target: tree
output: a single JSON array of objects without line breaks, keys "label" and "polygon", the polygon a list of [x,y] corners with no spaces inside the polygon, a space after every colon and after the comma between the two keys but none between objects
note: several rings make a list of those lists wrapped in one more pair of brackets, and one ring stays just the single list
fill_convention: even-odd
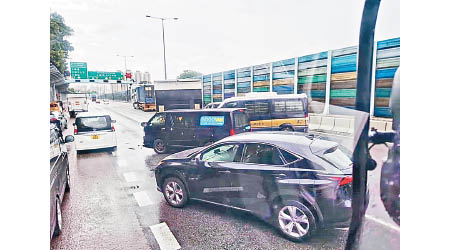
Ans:
[{"label": "tree", "polygon": [[55,12],[50,14],[50,62],[63,74],[67,66],[66,60],[68,57],[68,52],[73,51],[73,47],[69,41],[65,40],[65,37],[72,35],[73,29],[66,25],[62,16]]},{"label": "tree", "polygon": [[202,74],[202,73],[192,70],[185,70],[176,78],[179,79],[200,79]]}]

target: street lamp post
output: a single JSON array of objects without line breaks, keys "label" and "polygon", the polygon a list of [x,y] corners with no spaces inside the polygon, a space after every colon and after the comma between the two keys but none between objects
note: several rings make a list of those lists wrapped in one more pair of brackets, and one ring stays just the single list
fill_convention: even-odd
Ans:
[{"label": "street lamp post", "polygon": [[165,40],[164,25],[164,21],[167,20],[178,20],[178,18],[165,18],[157,17],[146,15],[146,17],[151,18],[153,18],[161,20],[162,26],[163,44],[164,62],[164,70],[165,80],[167,80],[166,60],[165,45]]},{"label": "street lamp post", "polygon": [[[125,67],[125,71],[124,73],[125,77],[125,81],[126,81],[127,67],[127,57],[129,57],[133,58],[134,56],[121,55],[117,54],[116,56],[119,56],[124,58]],[[129,101],[128,90],[128,86],[127,89],[127,101]]]}]

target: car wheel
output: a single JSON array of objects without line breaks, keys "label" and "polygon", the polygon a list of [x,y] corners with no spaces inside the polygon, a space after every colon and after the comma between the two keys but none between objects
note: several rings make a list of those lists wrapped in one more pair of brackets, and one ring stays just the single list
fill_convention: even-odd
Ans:
[{"label": "car wheel", "polygon": [[175,178],[171,177],[172,178],[167,178],[164,182],[163,186],[163,190],[164,196],[166,200],[171,206],[179,208],[183,207],[187,202],[188,200],[188,196],[187,191],[183,183],[179,178]]},{"label": "car wheel", "polygon": [[312,235],[316,228],[316,221],[312,213],[306,206],[299,202],[284,202],[278,205],[274,215],[274,219],[275,223],[282,234],[287,238],[291,240],[296,242],[303,241],[307,239]]},{"label": "car wheel", "polygon": [[56,214],[55,229],[54,227],[53,237],[60,235],[62,227],[62,214],[60,205],[60,201],[59,198],[56,198],[56,209],[55,209]]},{"label": "car wheel", "polygon": [[65,192],[70,192],[70,174],[69,167],[67,167],[66,172],[66,181]]},{"label": "car wheel", "polygon": [[165,143],[162,139],[157,139],[155,140],[154,141],[154,146],[153,144],[154,148],[153,146],[155,152],[159,154],[162,154],[167,152],[167,147]]},{"label": "car wheel", "polygon": [[293,132],[294,130],[293,131],[292,127],[287,126],[282,128],[281,127],[281,131],[288,131]]}]

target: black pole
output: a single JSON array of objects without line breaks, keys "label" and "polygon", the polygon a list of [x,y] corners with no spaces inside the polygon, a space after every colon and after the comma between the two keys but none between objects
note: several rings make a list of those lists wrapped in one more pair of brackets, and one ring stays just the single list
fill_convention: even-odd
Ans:
[{"label": "black pole", "polygon": [[[370,114],[371,92],[371,86],[373,59],[374,41],[374,35],[380,0],[366,0],[365,2],[360,29],[359,44],[357,81],[356,98],[356,109]],[[364,127],[358,140],[353,156],[354,161],[353,168],[353,182],[352,205],[352,218],[347,240],[345,249],[349,250],[358,248],[362,222],[365,213],[367,201],[366,193],[367,187],[367,168],[369,151],[368,149],[369,115],[364,121],[363,119]]]}]

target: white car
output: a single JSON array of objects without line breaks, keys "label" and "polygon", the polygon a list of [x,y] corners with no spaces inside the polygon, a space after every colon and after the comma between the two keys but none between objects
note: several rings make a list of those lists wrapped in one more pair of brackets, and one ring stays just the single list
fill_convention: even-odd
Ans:
[{"label": "white car", "polygon": [[109,115],[101,115],[84,113],[86,114],[79,114],[75,120],[74,127],[75,146],[77,151],[84,150],[107,148],[114,150],[116,150],[117,145],[117,141],[115,129],[113,123],[115,123],[115,119],[113,121]]}]

